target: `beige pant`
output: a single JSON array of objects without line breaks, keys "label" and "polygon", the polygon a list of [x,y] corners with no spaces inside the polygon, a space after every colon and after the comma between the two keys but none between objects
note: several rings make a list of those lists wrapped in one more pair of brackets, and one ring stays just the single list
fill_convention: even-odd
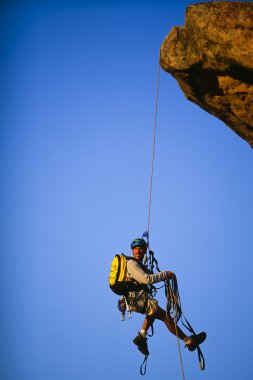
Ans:
[{"label": "beige pant", "polygon": [[129,292],[128,299],[127,298],[128,303],[129,311],[135,311],[135,312],[144,314],[148,316],[152,316],[157,310],[158,305],[158,301],[157,300],[152,298],[148,298],[148,293],[144,290],[142,290],[138,292]]}]

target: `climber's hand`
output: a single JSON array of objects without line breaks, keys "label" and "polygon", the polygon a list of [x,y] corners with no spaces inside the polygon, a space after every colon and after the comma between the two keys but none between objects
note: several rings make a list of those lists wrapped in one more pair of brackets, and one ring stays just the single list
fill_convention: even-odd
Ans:
[{"label": "climber's hand", "polygon": [[173,279],[175,277],[175,273],[170,271],[166,271],[167,275],[169,280]]}]

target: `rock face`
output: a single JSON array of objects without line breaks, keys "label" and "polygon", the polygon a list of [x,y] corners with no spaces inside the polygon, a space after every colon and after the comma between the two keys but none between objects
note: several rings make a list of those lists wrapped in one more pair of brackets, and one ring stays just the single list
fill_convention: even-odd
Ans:
[{"label": "rock face", "polygon": [[208,112],[220,119],[253,147],[253,2],[208,2],[187,6],[185,27],[173,27],[161,46],[160,55],[160,66],[175,77],[186,97]]}]

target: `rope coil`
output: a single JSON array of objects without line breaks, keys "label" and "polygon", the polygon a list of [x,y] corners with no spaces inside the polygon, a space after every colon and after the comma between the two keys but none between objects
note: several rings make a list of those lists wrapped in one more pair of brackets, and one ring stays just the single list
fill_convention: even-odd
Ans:
[{"label": "rope coil", "polygon": [[[182,312],[181,303],[176,276],[174,276],[172,280],[166,282],[165,291],[167,301],[166,306],[166,312],[169,317],[173,318],[175,325],[176,334],[178,343],[179,353],[181,364],[182,376],[185,380],[183,366],[182,357],[177,330],[177,323],[180,319],[185,328],[193,335],[197,335],[196,334],[193,328]],[[199,346],[197,348],[199,364],[201,370],[205,370],[205,360],[202,352]]]},{"label": "rope coil", "polygon": [[174,322],[175,326],[179,356],[182,375],[183,380],[185,380],[185,375],[183,363],[182,355],[179,338],[178,335],[177,323],[180,319],[182,315],[180,298],[176,276],[175,276],[170,280],[166,281],[165,289],[166,299],[167,299],[166,306],[166,312],[167,318],[172,318]]}]

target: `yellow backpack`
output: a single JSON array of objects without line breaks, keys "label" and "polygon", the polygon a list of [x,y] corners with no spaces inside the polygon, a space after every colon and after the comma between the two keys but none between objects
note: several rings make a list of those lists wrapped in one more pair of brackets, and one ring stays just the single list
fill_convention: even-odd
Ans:
[{"label": "yellow backpack", "polygon": [[115,294],[120,295],[125,295],[127,292],[126,276],[127,262],[127,258],[123,253],[121,254],[116,254],[113,259],[111,265],[109,277],[109,285],[111,289]]}]

